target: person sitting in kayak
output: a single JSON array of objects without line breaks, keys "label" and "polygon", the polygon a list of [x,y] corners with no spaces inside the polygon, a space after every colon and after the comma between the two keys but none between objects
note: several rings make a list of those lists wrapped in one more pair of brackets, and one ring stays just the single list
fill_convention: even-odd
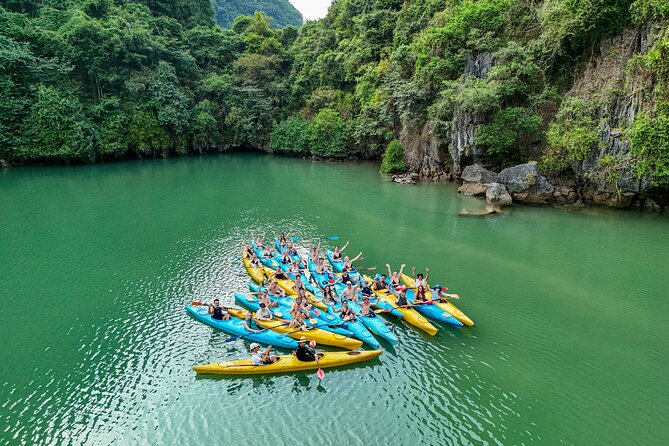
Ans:
[{"label": "person sitting in kayak", "polygon": [[259,249],[263,249],[264,247],[264,241],[265,233],[263,233],[262,236],[258,236],[254,241],[257,248]]},{"label": "person sitting in kayak", "polygon": [[258,326],[253,316],[254,316],[252,312],[248,311],[245,318],[242,323],[243,327],[248,331],[252,333],[259,333],[264,330]]},{"label": "person sitting in kayak", "polygon": [[373,283],[371,280],[364,280],[364,282],[361,289],[360,288],[360,293],[364,296],[370,297],[374,294],[371,287]]},{"label": "person sitting in kayak", "polygon": [[323,289],[323,302],[327,305],[333,305],[337,303],[340,303],[340,301],[337,297],[336,294],[333,289],[332,286],[328,285]]},{"label": "person sitting in kayak", "polygon": [[391,272],[390,266],[391,265],[387,264],[386,265],[388,269],[388,276],[390,279],[390,286],[395,287],[396,287],[400,286],[401,282],[401,275],[406,264],[402,264],[399,272],[395,270],[395,271]]},{"label": "person sitting in kayak", "polygon": [[279,359],[276,356],[270,355],[271,347],[273,346],[269,345],[266,350],[262,353],[259,352],[260,345],[254,342],[250,346],[252,364],[258,366],[266,365],[274,363]]},{"label": "person sitting in kayak", "polygon": [[306,288],[304,283],[302,280],[302,275],[298,272],[295,276],[294,285],[296,290],[300,290],[306,291]]},{"label": "person sitting in kayak", "polygon": [[300,272],[300,267],[297,261],[293,261],[293,262],[289,268],[289,273],[294,275],[298,275]]},{"label": "person sitting in kayak", "polygon": [[319,254],[321,245],[319,241],[317,246],[312,246],[310,250],[310,255],[311,259],[318,259]]},{"label": "person sitting in kayak", "polygon": [[264,303],[260,303],[260,307],[256,313],[255,314],[255,319],[265,321],[269,321],[273,320],[273,317],[271,312],[266,306]]},{"label": "person sitting in kayak", "polygon": [[317,259],[316,266],[315,270],[317,274],[325,274],[327,270],[327,267],[325,263],[325,259],[321,257]]},{"label": "person sitting in kayak", "polygon": [[274,257],[274,255],[271,247],[268,244],[268,247],[267,245],[262,253],[262,257],[268,259],[270,259]]},{"label": "person sitting in kayak", "polygon": [[349,241],[347,241],[345,245],[341,248],[339,246],[335,246],[332,256],[333,261],[338,262],[342,261],[342,252],[345,250],[349,243]]},{"label": "person sitting in kayak", "polygon": [[436,297],[437,297],[441,300],[446,301],[450,298],[456,299],[460,299],[460,297],[456,294],[450,294],[442,292],[449,289],[447,288],[443,288],[440,284],[436,284],[434,288],[433,289],[433,293],[436,293]]},{"label": "person sitting in kayak", "polygon": [[358,297],[356,291],[358,291],[358,287],[354,288],[352,283],[350,280],[346,282],[346,287],[343,292],[339,296],[342,301],[342,303],[347,300],[351,300],[357,303],[358,301]]},{"label": "person sitting in kayak", "polygon": [[298,253],[292,242],[290,242],[284,251],[287,251],[289,256],[297,256],[298,254]]},{"label": "person sitting in kayak", "polygon": [[274,308],[278,306],[278,302],[274,301],[272,301],[269,297],[268,289],[264,288],[263,289],[260,293],[258,299],[261,306],[264,305],[268,308]]},{"label": "person sitting in kayak", "polygon": [[350,275],[347,268],[345,266],[342,270],[341,276],[339,280],[341,282],[345,284],[349,282],[354,283],[355,281]]},{"label": "person sitting in kayak", "polygon": [[208,311],[212,318],[216,320],[230,320],[230,315],[226,312],[224,308],[220,306],[220,302],[219,299],[214,299],[213,305],[209,305]]},{"label": "person sitting in kayak", "polygon": [[245,244],[243,250],[243,256],[244,254],[251,258],[255,252],[252,246],[252,245]]},{"label": "person sitting in kayak", "polygon": [[429,269],[427,266],[425,269],[426,273],[425,278],[422,273],[415,274],[415,267],[412,267],[412,273],[415,283],[414,287],[420,287],[418,286],[422,285],[427,288],[427,281],[429,277]]},{"label": "person sitting in kayak", "polygon": [[374,317],[375,313],[371,310],[370,299],[368,296],[364,296],[360,305],[361,308],[360,313],[361,316],[370,317]]},{"label": "person sitting in kayak", "polygon": [[298,346],[294,352],[294,354],[299,361],[306,362],[312,362],[322,357],[322,355],[316,353],[305,336],[302,336],[298,342]]},{"label": "person sitting in kayak", "polygon": [[353,267],[353,262],[362,259],[362,252],[360,252],[355,258],[351,259],[347,256],[345,256],[343,260],[344,262],[344,268],[348,269],[350,271]]},{"label": "person sitting in kayak", "polygon": [[289,278],[287,274],[280,268],[278,268],[272,275],[275,279],[284,280],[288,280]]},{"label": "person sitting in kayak", "polygon": [[335,310],[335,312],[340,313],[342,320],[346,321],[350,321],[352,322],[356,320],[356,315],[354,311],[348,306],[348,304],[347,300],[342,300],[342,302],[341,307]]},{"label": "person sitting in kayak", "polygon": [[399,307],[409,307],[413,306],[408,302],[406,295],[406,287],[399,287],[397,293],[395,293],[396,297],[396,305]]},{"label": "person sitting in kayak", "polygon": [[280,247],[284,247],[287,245],[287,241],[286,237],[284,233],[283,233],[278,236],[279,245]]},{"label": "person sitting in kayak", "polygon": [[262,267],[262,265],[260,261],[255,252],[254,251],[251,257],[250,264],[251,267],[258,268]]},{"label": "person sitting in kayak", "polygon": [[277,295],[283,297],[285,296],[285,292],[283,289],[278,286],[278,282],[276,280],[272,280],[269,285],[268,288],[268,292],[270,295],[277,296]]},{"label": "person sitting in kayak", "polygon": [[290,313],[292,317],[288,327],[304,331],[308,330],[308,326],[304,319],[303,314],[298,305],[295,305],[291,308]]},{"label": "person sitting in kayak", "polygon": [[416,290],[414,297],[414,303],[423,303],[428,301],[429,299],[427,298],[426,291],[425,287],[423,285],[419,285]]},{"label": "person sitting in kayak", "polygon": [[385,274],[381,274],[380,278],[375,279],[373,284],[372,286],[373,290],[377,291],[388,290],[389,286],[387,282],[386,281],[387,278]]},{"label": "person sitting in kayak", "polygon": [[290,264],[293,262],[292,259],[288,253],[289,252],[285,249],[284,249],[281,255],[281,263],[286,264]]}]

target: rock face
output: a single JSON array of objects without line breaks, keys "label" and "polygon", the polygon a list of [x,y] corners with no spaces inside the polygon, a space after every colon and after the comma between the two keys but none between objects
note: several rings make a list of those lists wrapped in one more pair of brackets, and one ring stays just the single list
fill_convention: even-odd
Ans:
[{"label": "rock face", "polygon": [[458,188],[458,192],[468,196],[478,196],[485,195],[488,188],[488,184],[474,183],[464,183]]},{"label": "rock face", "polygon": [[444,172],[444,152],[440,148],[437,139],[433,137],[428,123],[419,128],[415,122],[409,122],[404,124],[400,135],[400,139],[404,148],[405,154],[405,159],[408,169],[412,172],[416,172],[422,178],[433,178],[442,176]]},{"label": "rock face", "polygon": [[515,166],[502,170],[497,177],[497,181],[505,186],[515,201],[531,204],[546,204],[550,201],[553,191],[553,187],[543,175],[539,172],[536,162],[532,162]]},{"label": "rock face", "polygon": [[475,165],[468,166],[462,171],[461,178],[464,182],[469,183],[493,183],[497,181],[498,174],[492,171],[486,169],[478,164],[473,164]]},{"label": "rock face", "polygon": [[488,188],[486,192],[486,201],[488,205],[500,207],[505,206],[510,206],[512,203],[512,197],[508,192],[505,186],[499,183],[491,183]]},{"label": "rock face", "polygon": [[416,173],[406,173],[408,174],[393,175],[392,177],[392,181],[396,183],[403,184],[416,184],[420,176]]}]

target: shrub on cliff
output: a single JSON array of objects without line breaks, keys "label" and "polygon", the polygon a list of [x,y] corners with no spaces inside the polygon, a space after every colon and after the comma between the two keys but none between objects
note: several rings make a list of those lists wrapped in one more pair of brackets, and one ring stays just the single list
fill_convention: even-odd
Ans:
[{"label": "shrub on cliff", "polygon": [[381,171],[385,173],[389,173],[405,171],[407,168],[404,159],[404,153],[401,142],[396,139],[389,143],[383,157],[381,167]]},{"label": "shrub on cliff", "polygon": [[339,113],[334,110],[326,108],[320,111],[315,117],[312,123],[311,144],[311,154],[326,158],[333,158],[342,159],[347,156],[347,128],[346,123]]},{"label": "shrub on cliff", "polygon": [[312,125],[310,121],[298,116],[292,116],[275,126],[271,135],[271,148],[276,152],[292,154],[305,154],[309,153],[310,142],[312,134]]}]

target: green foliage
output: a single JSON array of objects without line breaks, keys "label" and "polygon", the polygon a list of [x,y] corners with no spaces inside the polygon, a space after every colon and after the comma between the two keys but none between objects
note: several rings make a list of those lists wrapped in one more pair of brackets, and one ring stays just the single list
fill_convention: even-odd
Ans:
[{"label": "green foliage", "polygon": [[217,24],[223,27],[230,27],[238,16],[251,16],[257,11],[261,11],[271,18],[272,24],[277,27],[283,27],[289,25],[299,26],[303,23],[303,18],[299,11],[291,4],[289,0],[213,0]]},{"label": "green foliage", "polygon": [[310,145],[312,138],[312,123],[308,120],[298,116],[291,116],[274,127],[271,136],[271,147],[275,152],[288,154],[301,155],[310,153]]},{"label": "green foliage", "polygon": [[625,131],[630,143],[630,154],[635,158],[636,175],[641,178],[649,174],[654,185],[669,185],[669,114],[662,113],[653,118],[643,114],[638,114],[635,118],[632,125]]},{"label": "green foliage", "polygon": [[637,0],[630,6],[635,20],[642,23],[653,20],[660,20],[669,18],[669,3],[665,0]]},{"label": "green foliage", "polygon": [[490,123],[477,128],[474,139],[475,143],[486,148],[487,153],[499,155],[506,163],[522,161],[523,155],[527,154],[531,145],[539,140],[540,136],[539,128],[542,119],[535,111],[521,107],[509,107],[494,114]]},{"label": "green foliage", "polygon": [[564,101],[555,119],[551,124],[547,133],[548,149],[542,161],[543,168],[553,171],[560,171],[567,167],[570,162],[583,160],[595,144],[598,138],[596,112],[600,105],[595,101],[587,101],[575,96]]},{"label": "green foliage", "polygon": [[312,154],[320,157],[327,158],[344,159],[347,155],[347,148],[346,123],[337,111],[330,109],[322,109],[315,117],[312,124],[311,143],[310,149]]},{"label": "green foliage", "polygon": [[404,153],[402,145],[399,140],[395,139],[389,143],[384,154],[383,155],[381,167],[381,171],[385,173],[401,172],[406,170],[406,166],[404,158]]}]

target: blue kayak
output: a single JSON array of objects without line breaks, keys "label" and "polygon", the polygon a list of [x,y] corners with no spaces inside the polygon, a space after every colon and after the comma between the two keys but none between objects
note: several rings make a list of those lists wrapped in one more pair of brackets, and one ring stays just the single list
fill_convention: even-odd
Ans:
[{"label": "blue kayak", "polygon": [[[275,237],[274,240],[276,249],[280,256],[282,254],[285,247],[281,246],[277,237]],[[301,268],[305,268],[306,267],[302,261],[299,255],[291,255],[290,258],[294,261],[300,262],[300,266]]]},{"label": "blue kayak", "polygon": [[[414,309],[425,316],[436,321],[442,322],[457,328],[461,328],[464,324],[447,312],[435,305],[425,304],[419,304],[412,307]],[[412,290],[407,289],[406,295],[407,301],[413,305],[415,292]],[[398,292],[393,286],[388,287],[394,292]],[[386,277],[386,283],[390,283],[389,279]],[[377,273],[377,278],[381,277]]]},{"label": "blue kayak", "polygon": [[255,242],[256,241],[252,241],[252,246],[257,256],[263,265],[264,265],[270,268],[275,269],[278,267],[277,262],[272,258],[267,258],[263,257],[262,252],[263,254],[263,250],[258,247]]},{"label": "blue kayak", "polygon": [[[388,327],[383,319],[372,312],[370,316],[361,316],[361,306],[357,303],[355,301],[349,300],[348,305],[355,313],[359,315],[358,318],[370,331],[393,345],[398,344],[398,338]],[[341,295],[347,286],[337,282],[334,286],[336,294]],[[360,293],[356,293],[359,299],[363,299]],[[370,298],[370,301],[375,300]]]},{"label": "blue kayak", "polygon": [[340,304],[336,303],[333,305],[328,305],[328,313],[342,323],[342,327],[352,332],[354,337],[361,340],[376,349],[380,349],[380,345],[376,339],[360,320],[360,316],[353,321],[344,321],[339,313],[333,311],[342,308]]},{"label": "blue kayak", "polygon": [[[334,261],[332,256],[334,251],[327,250],[327,254],[328,260],[336,271],[341,274],[344,266],[344,261]],[[359,282],[363,280],[362,276],[357,270],[354,265],[349,272],[350,277]]]},{"label": "blue kayak", "polygon": [[251,333],[246,330],[243,325],[243,320],[235,318],[227,320],[219,320],[213,319],[209,313],[207,308],[200,306],[186,305],[186,311],[197,319],[197,320],[234,336],[238,336],[243,335],[243,339],[288,349],[292,349],[297,348],[297,341],[285,335],[274,332],[270,330],[266,330],[259,333]]},{"label": "blue kayak", "polygon": [[[353,333],[345,328],[344,325],[339,325],[340,319],[324,311],[318,310],[318,316],[314,315],[315,322],[310,320],[306,320],[307,324],[312,326],[326,324],[328,325],[321,327],[325,330],[329,331],[349,337],[353,337]],[[279,306],[277,307],[282,314],[282,317],[288,318],[290,309],[295,302],[295,300],[289,297],[270,296],[270,300],[277,302]],[[237,303],[245,306],[255,311],[259,308],[259,303],[257,297],[244,295],[236,293],[235,296]],[[250,284],[248,288],[255,293],[260,288],[256,284]]]},{"label": "blue kayak", "polygon": [[[301,275],[305,289],[315,295],[319,298],[323,297],[318,287],[314,287],[308,280],[304,270],[301,270]],[[280,267],[292,280],[296,280],[296,275],[290,272],[290,267],[291,265],[281,262],[281,255],[275,253],[274,259],[278,267]],[[276,266],[271,268],[276,270]]]}]

